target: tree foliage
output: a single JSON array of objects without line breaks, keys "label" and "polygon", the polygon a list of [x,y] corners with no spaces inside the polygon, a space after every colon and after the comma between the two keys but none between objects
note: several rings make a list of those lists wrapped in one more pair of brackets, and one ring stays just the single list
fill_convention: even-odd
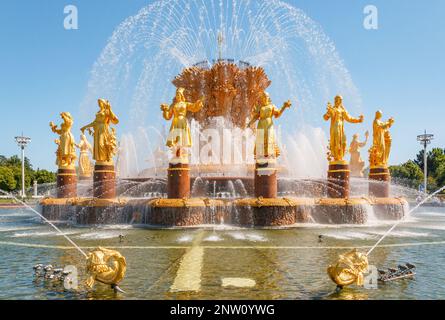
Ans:
[{"label": "tree foliage", "polygon": [[[7,157],[0,155],[0,189],[7,191],[16,191],[21,189],[22,187],[21,159],[17,156]],[[30,188],[35,180],[39,184],[55,182],[56,180],[56,174],[52,172],[45,170],[39,170],[41,169],[34,170],[29,159],[25,157],[25,187],[26,189]]]}]

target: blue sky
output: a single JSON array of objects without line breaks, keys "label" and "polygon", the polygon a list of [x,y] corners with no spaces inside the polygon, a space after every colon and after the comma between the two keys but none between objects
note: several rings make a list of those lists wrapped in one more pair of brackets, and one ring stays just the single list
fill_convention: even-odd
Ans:
[{"label": "blue sky", "polygon": [[[414,157],[420,147],[416,141],[416,135],[427,129],[437,136],[432,146],[445,147],[445,79],[445,36],[445,0],[418,1],[386,0],[367,1],[323,0],[290,0],[286,2],[302,9],[314,20],[318,22],[334,43],[362,96],[364,111],[368,126],[372,121],[376,109],[382,108],[386,116],[394,116],[397,121],[393,129],[393,152],[390,163],[399,163]],[[2,0],[0,8],[0,37],[1,41],[0,60],[0,153],[8,156],[19,153],[13,137],[23,132],[34,139],[26,152],[36,167],[54,169],[55,136],[49,131],[48,121],[59,121],[58,114],[62,111],[70,111],[76,120],[79,111],[79,106],[85,94],[90,70],[113,31],[124,19],[138,12],[140,8],[152,2],[140,0],[69,0],[41,0],[37,1]],[[379,30],[371,31],[363,29],[363,7],[373,3],[379,10]],[[69,4],[77,5],[79,12],[79,30],[68,31],[63,28],[64,13],[63,8]],[[326,128],[326,124],[320,119],[320,126]],[[76,131],[81,124],[75,123]]]}]

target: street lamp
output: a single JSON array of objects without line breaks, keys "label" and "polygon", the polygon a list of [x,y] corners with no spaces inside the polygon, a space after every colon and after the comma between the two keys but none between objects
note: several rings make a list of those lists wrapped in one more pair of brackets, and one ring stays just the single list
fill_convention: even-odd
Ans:
[{"label": "street lamp", "polygon": [[31,142],[31,138],[23,136],[23,134],[22,132],[22,136],[19,136],[15,137],[15,140],[18,145],[21,149],[22,170],[22,188],[21,195],[23,199],[25,196],[25,163],[24,165],[25,159],[25,151],[24,151],[27,144]]},{"label": "street lamp", "polygon": [[424,149],[424,191],[426,195],[427,193],[427,147],[431,142],[434,138],[434,135],[432,134],[427,134],[426,130],[425,129],[425,133],[417,136],[417,141],[418,141],[423,145]]}]

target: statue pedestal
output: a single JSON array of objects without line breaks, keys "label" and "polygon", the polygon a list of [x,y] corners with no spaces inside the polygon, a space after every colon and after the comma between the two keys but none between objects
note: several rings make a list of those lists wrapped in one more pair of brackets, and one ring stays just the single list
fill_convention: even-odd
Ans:
[{"label": "statue pedestal", "polygon": [[94,179],[93,188],[94,192],[93,193],[95,198],[104,199],[114,199],[116,196],[116,191],[115,170],[114,165],[108,165],[96,164],[94,170]]},{"label": "statue pedestal", "polygon": [[57,198],[72,198],[77,197],[77,174],[75,168],[59,168],[57,175]]},{"label": "statue pedestal", "polygon": [[390,184],[391,178],[389,169],[383,166],[381,167],[371,167],[369,175],[369,195],[374,197],[383,198],[389,198],[390,192]]},{"label": "statue pedestal", "polygon": [[350,184],[350,171],[349,164],[345,161],[343,162],[332,162],[329,164],[327,193],[329,198],[349,198]]},{"label": "statue pedestal", "polygon": [[177,199],[190,198],[190,168],[188,163],[182,163],[174,164],[170,163],[168,171],[167,192],[169,199]]},{"label": "statue pedestal", "polygon": [[277,171],[275,163],[266,163],[262,164],[258,163],[256,164],[255,173],[254,183],[255,189],[255,197],[258,198],[260,197],[269,199],[273,198],[277,198],[277,188],[278,190],[277,181]]}]

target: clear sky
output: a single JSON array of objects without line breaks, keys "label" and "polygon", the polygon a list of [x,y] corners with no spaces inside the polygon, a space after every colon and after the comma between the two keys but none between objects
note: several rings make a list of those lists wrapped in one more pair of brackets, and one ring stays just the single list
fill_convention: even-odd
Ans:
[{"label": "clear sky", "polygon": [[[383,109],[386,116],[394,116],[397,122],[393,129],[393,144],[392,163],[399,163],[414,157],[420,148],[415,137],[425,129],[437,135],[433,146],[445,148],[445,54],[445,0],[421,0],[331,0],[290,0],[286,2],[302,9],[314,20],[319,23],[334,43],[362,96],[365,115],[369,126],[377,108]],[[35,167],[54,169],[55,136],[50,132],[48,124],[51,120],[59,122],[58,114],[62,111],[70,111],[76,120],[79,110],[79,106],[85,94],[90,70],[113,31],[124,19],[136,13],[144,6],[152,2],[145,0],[38,0],[2,0],[0,8],[0,153],[8,156],[19,153],[13,138],[22,132],[33,139],[27,153]],[[363,28],[363,8],[370,3],[379,9],[379,29],[370,31]],[[79,12],[79,29],[68,31],[63,28],[64,7],[69,4],[77,5]],[[327,126],[320,119],[320,126]]]}]

